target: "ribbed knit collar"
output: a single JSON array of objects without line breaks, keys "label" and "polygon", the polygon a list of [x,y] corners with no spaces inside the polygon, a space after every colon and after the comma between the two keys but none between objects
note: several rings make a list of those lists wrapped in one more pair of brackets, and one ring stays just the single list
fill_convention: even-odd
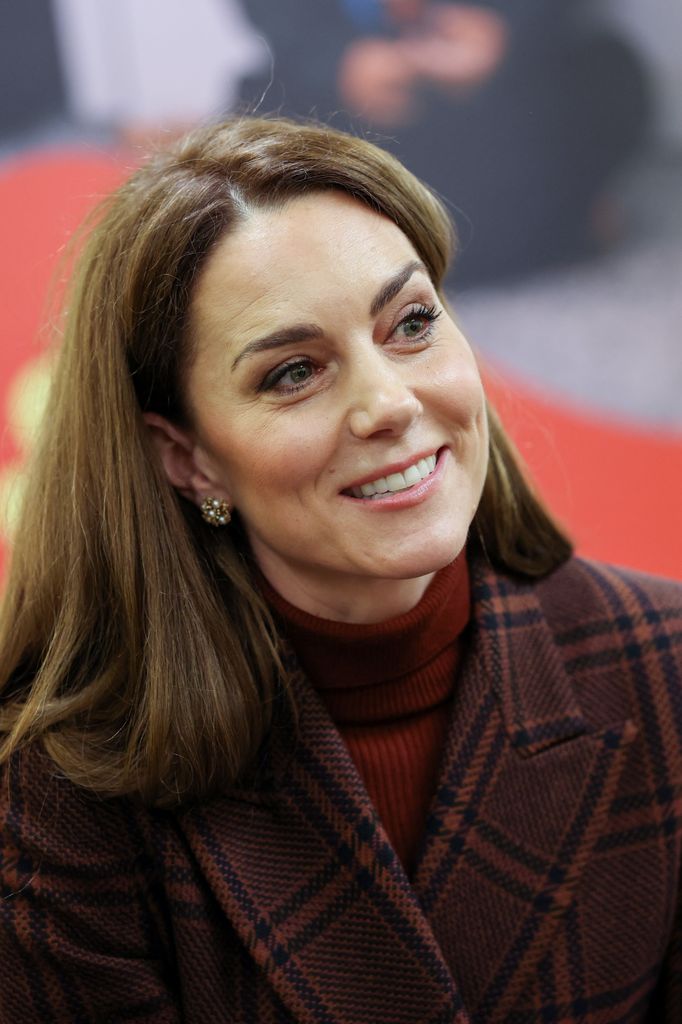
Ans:
[{"label": "ribbed knit collar", "polygon": [[449,662],[456,663],[458,640],[469,619],[470,611],[469,577],[464,551],[455,561],[438,572],[417,605],[407,613],[376,624],[342,623],[313,616],[289,604],[261,576],[260,583],[263,593],[312,684],[319,690],[336,722],[368,723],[391,719],[431,708],[446,699],[451,692],[454,672],[442,672],[442,653],[451,648]]}]

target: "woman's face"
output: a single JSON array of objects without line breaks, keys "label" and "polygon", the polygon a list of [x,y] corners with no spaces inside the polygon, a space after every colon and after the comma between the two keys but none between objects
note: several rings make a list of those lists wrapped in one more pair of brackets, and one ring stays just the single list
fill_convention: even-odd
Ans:
[{"label": "woman's face", "polygon": [[462,549],[481,494],[487,467],[488,436],[483,391],[474,357],[465,339],[443,307],[410,241],[391,221],[341,193],[321,192],[298,198],[281,210],[257,211],[217,246],[200,276],[191,309],[196,352],[186,388],[192,419],[193,494],[198,503],[209,494],[224,498],[239,512],[257,562],[273,586],[292,603],[319,616],[369,622],[402,612],[417,602],[435,571],[452,561]]}]

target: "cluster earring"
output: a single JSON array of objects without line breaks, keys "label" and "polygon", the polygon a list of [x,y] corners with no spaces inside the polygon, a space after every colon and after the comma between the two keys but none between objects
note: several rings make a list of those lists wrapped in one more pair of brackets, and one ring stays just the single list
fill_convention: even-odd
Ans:
[{"label": "cluster earring", "polygon": [[229,524],[231,517],[231,510],[229,505],[226,501],[211,497],[207,497],[202,503],[200,507],[202,516],[205,522],[215,527],[220,527]]}]

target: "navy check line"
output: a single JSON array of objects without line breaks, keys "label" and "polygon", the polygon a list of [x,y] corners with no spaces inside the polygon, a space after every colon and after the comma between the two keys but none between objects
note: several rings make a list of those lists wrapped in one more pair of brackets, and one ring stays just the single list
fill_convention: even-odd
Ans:
[{"label": "navy check line", "polygon": [[[449,974],[433,956],[429,950],[427,950],[429,965],[435,967],[439,982],[444,984],[445,992],[449,997],[449,1001],[453,1010],[458,1013],[465,1009],[461,996],[458,990],[454,988]],[[399,932],[399,927],[404,924],[404,920],[395,905],[383,891],[372,889],[371,894],[383,913],[384,919]],[[420,961],[424,965],[423,952],[419,952]],[[419,935],[419,945],[424,948],[423,941]],[[414,937],[414,929],[411,929],[410,939]],[[411,941],[408,946],[417,944]]]},{"label": "navy check line", "polygon": [[[622,645],[617,644],[609,649],[588,654],[577,655],[565,662],[566,671],[570,674],[594,668],[605,667],[623,662],[628,656],[628,652],[624,650]],[[666,680],[676,677],[675,666],[669,651],[673,644],[682,644],[682,632],[676,634],[656,636],[637,643],[638,654],[643,655],[658,651],[663,655],[667,654],[668,667],[663,670]]]},{"label": "navy check line", "polygon": [[642,791],[638,793],[628,794],[614,799],[610,808],[612,814],[625,813],[634,810],[645,809],[653,805],[662,806],[670,804],[677,797],[682,795],[682,784],[671,785],[666,784],[653,791]]},{"label": "navy check line", "polygon": [[525,608],[516,612],[506,609],[500,613],[490,609],[483,612],[478,620],[481,627],[487,631],[494,632],[512,630],[536,625],[545,621],[540,608]]},{"label": "navy check line", "polygon": [[[644,991],[638,1002],[629,1007],[625,1014],[609,1022],[609,1024],[624,1024],[641,1020],[640,1016],[643,1006],[648,1003],[651,993],[651,984],[656,980],[660,965],[656,964],[641,975],[630,984],[602,992],[588,998],[577,997],[567,1002],[561,1002],[537,1009],[511,1011],[505,1019],[505,1024],[538,1024],[547,1021],[573,1021],[577,1024],[584,1019],[587,1013],[595,1010],[614,1009],[625,1000],[629,999],[645,986]],[[475,1020],[479,1019],[477,1014]]]},{"label": "navy check line", "polygon": [[617,645],[607,650],[586,654],[581,654],[566,660],[565,665],[566,672],[570,675],[596,668],[603,668],[618,664],[623,662],[624,658],[623,647]]},{"label": "navy check line", "polygon": [[[322,744],[319,749],[321,757],[317,755],[299,739],[296,747],[297,763],[312,777],[316,784],[333,794],[335,806],[345,820],[351,823],[356,820],[358,803],[367,793],[356,770],[344,780],[344,785],[340,784],[330,771],[329,764],[338,764],[339,760],[337,749],[333,746],[331,758]],[[327,729],[329,720],[325,717],[316,722],[314,728],[318,734]],[[346,755],[350,763],[350,755],[346,753]]]},{"label": "navy check line", "polygon": [[507,893],[526,903],[531,904],[535,898],[535,891],[527,885],[507,873],[492,863],[476,851],[469,847],[463,853],[464,859],[468,865]]},{"label": "navy check line", "polygon": [[[446,991],[450,991],[453,999],[460,999],[459,994],[452,989],[452,983],[448,972],[435,956],[413,924],[407,920],[395,905],[378,886],[365,867],[356,872],[356,880],[406,947],[414,956],[417,962],[433,971]],[[306,791],[299,787],[294,787],[290,784],[296,805],[301,812],[305,812],[308,819],[332,849],[338,853],[346,864],[352,864],[352,853],[329,820],[320,814],[317,806]],[[417,910],[420,910],[409,886],[405,884],[400,872],[394,868],[393,873],[396,884],[402,888]],[[359,837],[361,842],[373,846],[368,838]],[[396,857],[391,850],[393,861]],[[386,865],[390,869],[392,865]]]},{"label": "navy check line", "polygon": [[314,940],[323,934],[328,927],[343,916],[356,899],[361,889],[355,878],[348,882],[343,890],[332,900],[327,902],[326,906],[310,921],[305,924],[300,930],[287,941],[287,949],[294,954],[300,953]]},{"label": "navy check line", "polygon": [[[563,632],[556,635],[555,639],[558,646],[570,646],[599,636],[614,633],[622,628],[623,623],[621,618],[617,621],[610,619],[603,619],[592,621]],[[680,618],[680,610],[664,608],[650,613],[634,616],[626,616],[631,627],[635,628],[643,624],[664,623],[668,621]],[[632,587],[632,580],[627,580],[628,585]],[[643,606],[646,601],[642,601]],[[653,614],[653,619],[649,616]]]},{"label": "navy check line", "polygon": [[273,924],[278,925],[282,923],[299,911],[311,897],[322,892],[330,882],[334,880],[341,870],[342,864],[338,857],[331,857],[321,870],[316,873],[313,879],[308,881],[297,890],[282,904],[273,909],[270,914]]},{"label": "navy check line", "polygon": [[[586,570],[597,583],[616,619],[622,626],[622,646],[628,659],[635,682],[635,687],[642,710],[642,720],[647,739],[647,748],[651,753],[652,765],[658,785],[664,784],[669,777],[657,713],[652,697],[650,682],[641,661],[641,644],[637,642],[631,628],[632,618],[626,614],[621,597],[616,589],[605,576],[586,563]],[[634,596],[638,596],[633,589]]]},{"label": "navy check line", "polygon": [[543,1003],[546,1005],[556,1004],[557,998],[556,983],[553,952],[551,949],[544,958],[539,962],[538,966],[539,986]]},{"label": "navy check line", "polygon": [[[489,587],[474,587],[473,592],[480,600],[480,609],[477,622],[482,634],[487,634],[488,645],[483,644],[481,652],[483,663],[489,662],[489,674],[494,688],[503,709],[505,705],[504,695],[501,691],[500,681],[503,677],[503,654],[501,648],[502,644],[509,645],[509,636],[511,630],[543,622],[544,618],[539,607],[524,607],[519,612],[513,613],[505,606],[501,612],[496,612],[492,606],[495,601],[505,602],[509,594],[509,588],[503,578],[498,578],[496,592]],[[519,690],[516,674],[512,671],[508,681],[514,722],[523,721],[523,704]]]},{"label": "navy check line", "polygon": [[[481,608],[478,618],[478,624],[482,633],[487,633],[487,645],[483,642],[481,652],[484,666],[488,662],[488,672],[502,709],[505,705],[504,694],[501,690],[500,681],[503,677],[503,655],[501,644],[509,645],[509,632],[515,625],[524,626],[544,621],[539,608],[526,608],[518,613],[512,613],[506,608],[501,612],[494,611],[491,606],[493,600],[506,599],[509,590],[501,578],[498,582],[498,592],[496,596],[486,587],[487,599],[481,603]],[[523,721],[523,706],[515,673],[512,671],[508,680],[514,721]]]},{"label": "navy check line", "polygon": [[451,874],[452,866],[465,847],[467,833],[476,824],[476,814],[483,800],[506,741],[506,732],[501,725],[493,740],[485,762],[476,780],[476,785],[470,800],[461,815],[463,826],[450,838],[447,849],[438,866],[433,872],[428,886],[420,899],[425,913],[429,913],[439,896],[443,886]]},{"label": "navy check line", "polygon": [[[235,1000],[238,1000],[243,1021],[257,1021],[258,993],[258,988],[255,982],[259,969],[241,941],[237,946],[239,968],[242,973],[239,983],[235,987]],[[292,1018],[286,1011],[275,992],[271,988],[267,994],[282,1024],[291,1024]]]},{"label": "navy check line", "polygon": [[471,586],[472,602],[476,604],[484,605],[494,597],[492,588],[488,582],[474,579]]},{"label": "navy check line", "polygon": [[586,970],[582,934],[577,908],[575,902],[567,910],[565,917],[565,925],[566,945],[571,992],[576,993],[586,992]]},{"label": "navy check line", "polygon": [[[604,738],[606,742],[599,753],[590,781],[583,795],[580,806],[562,843],[555,866],[551,868],[546,877],[545,891],[535,897],[536,910],[527,917],[501,966],[488,987],[479,1007],[490,1014],[502,997],[520,962],[536,935],[543,920],[554,908],[554,892],[565,880],[579,844],[591,819],[608,776],[608,770],[615,755],[617,744],[611,740],[612,734],[607,733]],[[558,871],[561,875],[555,879],[551,876]]]},{"label": "navy check line", "polygon": [[601,636],[612,634],[618,629],[617,625],[610,619],[591,620],[579,626],[573,627],[563,632],[555,634],[555,641],[558,647],[571,646]]},{"label": "navy check line", "polygon": [[[375,822],[360,814],[360,808],[357,801],[337,780],[331,773],[326,763],[309,748],[299,741],[298,751],[301,766],[308,771],[318,785],[331,797],[333,805],[349,825],[356,827],[360,818],[360,827],[355,829],[357,836],[362,843],[372,846],[375,850],[375,854],[386,863],[396,863],[397,859],[393,850],[388,843],[375,841],[377,836],[377,830]],[[286,784],[298,794],[304,793],[290,777]],[[401,885],[402,873],[397,866],[394,872],[397,882]],[[310,795],[305,793],[307,803]]]},{"label": "navy check line", "polygon": [[472,759],[479,746],[492,712],[497,707],[497,700],[492,688],[487,694],[478,711],[471,727],[458,748],[457,755],[450,767],[446,781],[438,790],[436,796],[438,803],[443,807],[438,817],[449,811],[457,793],[471,768]]},{"label": "navy check line", "polygon": [[[645,613],[645,618],[653,633],[652,644],[653,648],[659,651],[659,660],[666,682],[677,733],[682,749],[682,686],[678,687],[677,694],[671,693],[670,682],[680,676],[670,651],[671,644],[682,641],[682,631],[669,636],[663,633],[660,627],[662,615],[653,606],[649,597],[636,582],[630,580],[630,585]],[[682,619],[682,596],[681,606],[677,611],[677,617]]]},{"label": "navy check line", "polygon": [[228,857],[202,815],[197,815],[196,820],[198,831],[205,845],[220,868],[223,877],[253,929],[252,943],[260,941],[266,946],[270,955],[269,971],[276,965],[283,972],[307,1007],[316,1014],[317,1024],[335,1024],[334,1018],[320,997],[311,987],[304,975],[298,970],[286,951],[273,938],[271,925],[259,913],[241,880],[232,867]]},{"label": "navy check line", "polygon": [[529,729],[522,727],[515,729],[512,738],[512,742],[515,747],[532,745],[538,742],[547,741],[556,738],[565,739],[567,729],[573,729],[572,735],[577,735],[586,731],[586,726],[582,717],[574,716],[565,716],[541,722]]},{"label": "navy check line", "polygon": [[595,851],[601,853],[616,849],[648,842],[662,836],[667,837],[674,833],[682,820],[678,817],[672,816],[662,821],[619,832],[614,832],[601,837],[595,847]]},{"label": "navy check line", "polygon": [[559,863],[569,863],[574,857],[589,822],[593,815],[604,785],[609,766],[622,742],[622,736],[613,729],[604,734],[602,738],[603,746],[598,756],[595,768],[585,791],[581,805],[563,841],[558,857]]},{"label": "navy check line", "polygon": [[498,850],[519,863],[540,875],[546,873],[550,866],[547,860],[529,851],[511,839],[488,821],[481,819],[476,826],[477,833]]}]

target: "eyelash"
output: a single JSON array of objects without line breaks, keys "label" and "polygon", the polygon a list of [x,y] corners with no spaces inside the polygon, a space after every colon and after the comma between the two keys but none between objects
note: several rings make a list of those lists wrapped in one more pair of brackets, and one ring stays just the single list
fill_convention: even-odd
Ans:
[{"label": "eyelash", "polygon": [[396,326],[396,330],[403,325],[413,320],[423,319],[427,322],[427,326],[424,330],[415,340],[422,341],[430,337],[435,323],[440,316],[442,311],[436,309],[435,305],[427,306],[419,304],[401,319]]},{"label": "eyelash", "polygon": [[[394,333],[402,326],[411,321],[421,319],[425,320],[427,325],[417,337],[405,340],[410,341],[423,342],[431,337],[434,325],[437,320],[441,315],[442,311],[436,309],[435,305],[427,306],[419,304],[402,318],[396,326]],[[265,376],[258,387],[259,392],[274,390],[287,373],[300,366],[306,366],[312,363],[311,359],[297,357],[279,366]],[[279,391],[283,394],[292,394],[306,387],[314,374],[298,385],[285,386]]]}]

